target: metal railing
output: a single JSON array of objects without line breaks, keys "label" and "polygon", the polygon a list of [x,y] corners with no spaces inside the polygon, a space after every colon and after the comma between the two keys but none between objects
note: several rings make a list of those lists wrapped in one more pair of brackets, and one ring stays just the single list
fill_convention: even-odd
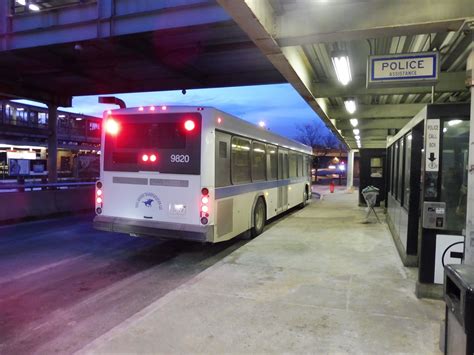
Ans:
[{"label": "metal railing", "polygon": [[93,181],[86,182],[69,182],[47,183],[42,182],[8,183],[0,183],[0,193],[9,192],[27,192],[31,191],[52,190],[57,190],[70,189],[81,188],[85,187],[94,186],[95,182]]}]

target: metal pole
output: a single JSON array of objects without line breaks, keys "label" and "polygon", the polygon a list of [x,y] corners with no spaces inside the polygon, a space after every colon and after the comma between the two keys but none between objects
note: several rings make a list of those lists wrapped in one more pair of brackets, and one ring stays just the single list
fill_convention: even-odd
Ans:
[{"label": "metal pole", "polygon": [[49,133],[48,140],[48,180],[51,184],[57,182],[57,152],[58,148],[57,131],[57,105],[48,104],[48,129]]},{"label": "metal pole", "polygon": [[467,61],[467,72],[468,78],[467,82],[470,87],[471,95],[470,128],[469,149],[468,178],[467,203],[465,245],[465,250],[464,263],[467,264],[474,265],[474,103],[474,80],[473,76],[474,68],[474,50],[473,48]]},{"label": "metal pole", "polygon": [[346,168],[347,170],[346,177],[347,175],[346,183],[347,189],[351,189],[353,187],[354,167],[354,158],[355,150],[352,149],[348,151],[347,166]]}]

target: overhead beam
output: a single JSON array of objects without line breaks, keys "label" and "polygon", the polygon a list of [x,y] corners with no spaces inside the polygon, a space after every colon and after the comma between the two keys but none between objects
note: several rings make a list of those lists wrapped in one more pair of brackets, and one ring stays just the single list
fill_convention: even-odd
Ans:
[{"label": "overhead beam", "polygon": [[427,104],[420,104],[396,104],[374,105],[358,105],[356,112],[352,115],[347,112],[344,107],[332,107],[328,108],[328,114],[332,119],[341,120],[353,118],[363,119],[368,118],[373,118],[377,119],[382,118],[402,118],[413,117]]},{"label": "overhead beam", "polygon": [[[416,94],[426,94],[431,93],[431,86],[393,87],[369,88],[366,87],[366,77],[358,76],[353,78],[352,82],[346,86],[328,83],[318,83],[314,84],[317,97],[346,97],[353,96],[376,95],[393,95]],[[435,93],[456,92],[468,91],[465,84],[466,72],[441,72],[439,81],[435,87]]]},{"label": "overhead beam", "polygon": [[217,0],[217,1],[256,45],[282,75],[295,89],[323,121],[332,132],[343,142],[345,142],[325,111],[321,107],[316,100],[315,92],[313,92],[313,84],[316,78],[314,73],[304,54],[300,48],[287,48],[281,49],[275,41],[273,37],[276,26],[274,10],[268,0]]},{"label": "overhead beam", "polygon": [[56,105],[62,107],[72,107],[72,96],[66,96],[68,95],[60,96],[55,94],[48,91],[43,88],[29,87],[17,82],[16,83],[10,82],[0,81],[0,96],[5,97],[9,99],[28,99],[34,101],[40,102],[45,104],[49,104]]},{"label": "overhead beam", "polygon": [[349,120],[337,120],[336,123],[337,128],[344,131],[347,130],[351,131],[356,128],[362,131],[366,130],[377,129],[401,129],[410,121],[412,117],[408,118],[401,118],[379,119],[359,119],[358,127],[353,127]]},{"label": "overhead beam", "polygon": [[384,1],[359,1],[348,3],[323,4],[318,2],[308,1],[294,11],[289,11],[278,17],[276,35],[276,39],[281,47],[316,43],[355,40],[380,37],[388,37],[450,31],[455,31],[462,25],[465,19],[474,16],[474,8],[471,0],[416,0],[391,1],[389,5]]}]

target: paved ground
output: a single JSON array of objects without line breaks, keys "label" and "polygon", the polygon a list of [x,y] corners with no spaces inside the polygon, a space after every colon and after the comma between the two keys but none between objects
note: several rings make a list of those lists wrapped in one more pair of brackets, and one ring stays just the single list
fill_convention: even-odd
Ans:
[{"label": "paved ground", "polygon": [[74,352],[155,302],[171,291],[194,278],[201,272],[244,244],[242,240],[216,245],[193,244],[177,241],[164,241],[131,238],[126,235],[98,232],[91,228],[91,215],[37,222],[25,223],[0,228],[0,354],[21,354],[38,353],[45,354]]},{"label": "paved ground", "polygon": [[439,327],[443,312],[443,303],[439,301],[419,300],[414,296],[415,271],[402,266],[387,228],[385,224],[362,224],[364,209],[356,207],[357,194],[347,194],[339,191],[277,222],[260,237],[238,248],[210,267],[175,285],[175,289],[150,304],[82,349],[79,353],[218,353],[347,353],[380,354],[395,353],[438,354]]}]

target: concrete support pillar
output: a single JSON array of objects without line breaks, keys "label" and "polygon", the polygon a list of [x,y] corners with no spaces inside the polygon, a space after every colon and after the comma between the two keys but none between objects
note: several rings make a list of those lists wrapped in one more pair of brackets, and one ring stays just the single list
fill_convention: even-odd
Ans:
[{"label": "concrete support pillar", "polygon": [[468,82],[470,86],[471,96],[470,127],[470,135],[468,173],[467,209],[466,218],[466,227],[465,252],[464,263],[467,264],[474,265],[474,103],[474,81],[473,77],[474,69],[474,48],[471,52],[467,62],[467,66]]},{"label": "concrete support pillar", "polygon": [[57,182],[57,152],[58,148],[57,127],[57,105],[48,104],[48,129],[49,133],[48,140],[48,180],[51,184]]},{"label": "concrete support pillar", "polygon": [[354,160],[355,150],[350,149],[348,153],[347,165],[346,169],[347,169],[346,173],[347,181],[347,189],[351,189],[353,187],[354,169]]}]

